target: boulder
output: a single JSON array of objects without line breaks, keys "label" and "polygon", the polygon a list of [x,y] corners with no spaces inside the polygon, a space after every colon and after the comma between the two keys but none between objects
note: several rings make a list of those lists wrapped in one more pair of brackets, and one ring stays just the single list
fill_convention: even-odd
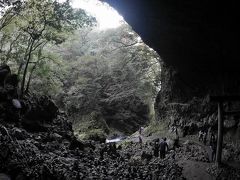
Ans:
[{"label": "boulder", "polygon": [[58,117],[57,116],[58,111],[58,107],[56,105],[49,97],[45,96],[43,96],[39,97],[35,95],[36,96],[32,96],[30,100],[30,97],[29,100],[25,100],[22,104],[24,104],[26,111],[25,116],[22,122],[24,127],[32,131],[45,131],[50,127],[53,122],[54,118]]},{"label": "boulder", "polygon": [[52,122],[53,119],[57,116],[58,108],[56,105],[49,97],[45,96],[33,96],[30,101],[28,101],[27,105],[28,107],[28,111],[25,117],[28,119],[34,119],[43,120],[48,122]]},{"label": "boulder", "polygon": [[11,153],[11,152],[8,146],[4,145],[1,145],[0,148],[0,159],[4,161],[7,160]]},{"label": "boulder", "polygon": [[69,148],[69,149],[73,150],[77,148],[80,150],[84,150],[84,143],[78,140],[76,140],[78,139],[74,136],[71,141]]},{"label": "boulder", "polygon": [[9,74],[11,75],[7,75],[5,78],[4,84],[6,85],[6,84],[10,85],[14,87],[17,87],[19,81],[18,80],[18,76],[15,74]]},{"label": "boulder", "polygon": [[17,139],[18,140],[23,140],[27,138],[27,136],[28,136],[26,131],[24,130],[22,130],[16,127],[15,126],[12,130],[13,137]]},{"label": "boulder", "polygon": [[54,133],[50,135],[50,138],[54,140],[61,140],[62,138],[62,136],[57,133]]}]

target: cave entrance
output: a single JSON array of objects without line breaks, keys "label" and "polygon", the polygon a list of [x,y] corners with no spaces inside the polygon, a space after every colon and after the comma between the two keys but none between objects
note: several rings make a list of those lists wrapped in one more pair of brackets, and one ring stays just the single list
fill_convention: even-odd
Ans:
[{"label": "cave entrance", "polygon": [[[89,136],[94,138],[112,133],[118,133],[131,134],[138,130],[140,126],[144,126],[155,118],[154,104],[157,95],[160,89],[160,58],[158,54],[143,42],[141,38],[124,20],[117,12],[107,4],[96,0],[73,0],[72,2],[63,0],[55,1],[47,1],[42,2],[33,0],[28,0],[21,4],[14,4],[14,8],[5,9],[6,13],[0,20],[0,26],[1,30],[0,39],[1,64],[5,64],[10,66],[12,71],[20,81],[20,91],[19,95],[21,98],[30,93],[51,96],[61,109],[66,110],[74,125],[75,133],[81,137],[85,137]],[[9,23],[4,23],[12,13],[16,13],[12,20],[6,21]]]},{"label": "cave entrance", "polygon": [[82,139],[89,135],[90,128],[90,136],[98,136],[101,134],[131,134],[138,130],[139,126],[144,126],[155,119],[155,114],[154,105],[156,97],[160,89],[160,56],[151,48],[144,43],[139,35],[126,23],[121,15],[107,4],[96,0],[76,0],[71,2],[74,8],[82,8],[97,19],[97,23],[96,27],[88,28],[77,31],[72,39],[62,45],[60,53],[63,59],[68,61],[66,73],[67,78],[64,90],[68,95],[63,98],[63,102],[59,102],[68,111],[72,118],[76,134]]}]

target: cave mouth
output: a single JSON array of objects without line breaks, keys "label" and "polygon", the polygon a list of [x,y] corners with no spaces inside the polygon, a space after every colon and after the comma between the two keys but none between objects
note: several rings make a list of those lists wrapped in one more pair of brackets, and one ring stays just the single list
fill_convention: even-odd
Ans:
[{"label": "cave mouth", "polygon": [[[65,80],[61,86],[63,93],[55,92],[54,96],[57,103],[61,108],[67,111],[73,123],[73,128],[77,137],[84,139],[111,136],[112,134],[129,135],[137,131],[139,127],[148,125],[151,122],[155,121],[155,107],[154,109],[155,100],[160,89],[161,82],[160,77],[161,68],[160,65],[160,56],[151,48],[144,43],[139,35],[134,31],[117,11],[112,8],[106,3],[99,2],[98,0],[83,0],[79,1],[72,1],[73,8],[82,8],[90,15],[96,18],[96,26],[79,30],[67,41],[58,47],[51,48],[52,50],[60,55],[65,69]],[[32,85],[32,89],[39,89],[38,83]]]},{"label": "cave mouth", "polygon": [[[204,86],[198,80],[203,78],[196,79],[190,75],[189,71],[184,71],[192,80],[196,80],[197,88],[182,76],[182,71],[174,66],[169,66],[167,58],[170,53],[162,53],[164,64],[156,52],[143,43],[142,38],[161,43],[167,50],[171,45],[175,52],[180,51],[185,58],[184,44],[183,49],[177,48],[179,44],[169,40],[176,35],[181,42],[178,31],[187,32],[189,39],[199,31],[191,31],[193,26],[201,31],[206,31],[201,24],[192,23],[192,19],[185,24],[189,28],[180,28],[169,31],[173,26],[138,26],[141,28],[152,27],[156,29],[155,33],[148,33],[155,38],[139,37],[127,23],[117,24],[107,28],[103,26],[93,27],[85,27],[76,31],[70,33],[61,29],[69,30],[69,26],[61,26],[58,20],[66,22],[62,12],[71,11],[70,16],[78,12],[86,23],[95,24],[94,18],[87,16],[81,11],[72,11],[68,2],[63,6],[53,0],[25,0],[22,6],[14,3],[13,8],[0,18],[0,150],[0,179],[82,179],[86,178],[95,179],[155,179],[159,178],[182,179],[194,179],[203,177],[207,180],[216,178],[233,179],[240,177],[239,166],[240,155],[239,148],[239,137],[240,133],[239,112],[240,107],[239,96],[211,96],[213,93],[239,91],[239,71],[231,73],[227,71],[224,79],[216,80],[215,74],[211,78],[222,83],[224,88],[220,89],[216,85]],[[192,5],[196,7],[201,17],[208,17],[202,15],[202,7],[210,7],[203,2],[196,5],[190,1],[178,2],[177,6],[170,7],[171,13],[163,6],[155,6],[155,3],[164,3],[171,6],[174,2],[144,0],[126,1],[112,0],[119,3],[133,3],[135,7],[130,13],[140,8],[150,13],[140,13],[146,18],[149,14],[151,20],[155,13],[164,12],[164,22],[182,24],[176,19],[188,17],[185,10],[183,16],[179,16],[176,10],[182,11],[181,4],[186,5],[194,17],[198,16]],[[175,53],[171,58],[183,66],[188,65],[184,70],[193,67]],[[189,57],[197,55],[192,50],[201,51],[200,46],[191,46]],[[0,4],[0,8],[11,5],[12,0],[2,0]],[[160,19],[156,18],[152,21],[148,21],[137,16],[138,21],[156,24]],[[166,36],[156,37],[157,33],[167,32]],[[131,134],[126,140],[122,136]],[[203,42],[208,42],[209,34]],[[145,2],[146,4],[135,5],[140,2]],[[199,59],[195,59],[192,63],[197,63]],[[17,11],[16,17],[11,15]],[[160,7],[166,11],[159,11]],[[64,35],[70,38],[65,40]],[[215,164],[214,155],[218,165]],[[152,11],[151,5],[156,11]],[[172,36],[168,40],[167,35]],[[233,78],[230,74],[237,76]],[[162,27],[166,30],[161,31]],[[58,105],[63,111],[59,110]]]},{"label": "cave mouth", "polygon": [[[20,93],[16,94],[21,98],[30,93],[51,96],[60,108],[66,111],[73,123],[73,127],[76,133],[80,138],[84,137],[104,135],[105,136],[110,133],[121,132],[127,134],[131,134],[138,130],[140,126],[144,126],[155,120],[155,113],[154,108],[155,100],[160,89],[161,80],[160,75],[161,70],[160,63],[160,58],[156,51],[145,44],[140,36],[126,23],[121,15],[107,4],[96,0],[91,0],[67,1],[63,0],[40,3],[40,1],[30,0],[11,4],[13,8],[8,8],[8,3],[4,1],[3,17],[0,19],[1,27],[0,41],[1,55],[1,63],[10,66],[11,71],[19,80]],[[19,16],[24,17],[19,24]],[[89,136],[86,132],[90,132]]]}]

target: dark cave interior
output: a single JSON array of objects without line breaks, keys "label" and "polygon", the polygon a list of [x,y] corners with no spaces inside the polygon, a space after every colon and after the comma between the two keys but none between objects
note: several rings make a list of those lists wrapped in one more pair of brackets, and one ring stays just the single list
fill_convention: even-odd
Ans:
[{"label": "dark cave interior", "polygon": [[[148,45],[156,50],[167,65],[172,67],[179,73],[178,77],[185,83],[192,87],[197,88],[201,91],[209,87],[213,93],[239,93],[239,89],[236,85],[239,81],[238,71],[240,67],[237,62],[239,58],[238,47],[238,16],[237,1],[220,2],[215,0],[214,1],[188,0],[181,1],[175,0],[166,1],[144,0],[124,0],[120,1],[114,0],[105,0],[116,9],[142,38]],[[226,86],[223,91],[222,86]]]}]

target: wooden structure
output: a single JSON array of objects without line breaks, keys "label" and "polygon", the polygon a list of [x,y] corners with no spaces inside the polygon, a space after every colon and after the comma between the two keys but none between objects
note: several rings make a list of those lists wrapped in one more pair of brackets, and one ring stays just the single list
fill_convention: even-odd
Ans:
[{"label": "wooden structure", "polygon": [[223,131],[224,119],[224,115],[227,115],[240,114],[240,111],[224,111],[223,107],[223,103],[225,102],[234,101],[240,101],[240,96],[210,96],[210,102],[214,102],[218,103],[218,131],[217,146],[216,161],[219,165],[221,162],[222,157],[222,153],[223,135]]}]

